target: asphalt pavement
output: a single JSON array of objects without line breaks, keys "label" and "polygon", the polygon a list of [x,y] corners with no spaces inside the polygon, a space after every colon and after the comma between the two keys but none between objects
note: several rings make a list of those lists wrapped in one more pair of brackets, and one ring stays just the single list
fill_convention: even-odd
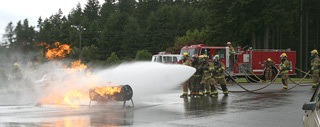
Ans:
[{"label": "asphalt pavement", "polygon": [[[105,104],[82,105],[77,109],[71,109],[67,107],[59,105],[37,105],[31,104],[9,105],[0,101],[0,126],[62,126],[71,127],[75,126],[79,127],[96,126],[144,126],[161,127],[165,126],[202,127],[222,126],[223,127],[299,127],[303,126],[302,116],[304,115],[304,111],[301,109],[303,104],[309,101],[313,93],[309,86],[297,86],[287,91],[280,91],[283,85],[279,84],[273,84],[265,88],[254,93],[247,92],[235,84],[229,84],[228,89],[234,92],[230,92],[229,96],[224,96],[220,90],[218,98],[206,97],[200,99],[188,98],[181,98],[179,97],[182,92],[182,87],[178,87],[170,90],[164,93],[141,97],[133,97],[134,106],[128,101],[124,109],[122,106],[123,102],[112,102]],[[251,83],[242,84],[246,89],[253,90],[263,87],[267,84]],[[290,84],[289,88],[296,85]]]}]

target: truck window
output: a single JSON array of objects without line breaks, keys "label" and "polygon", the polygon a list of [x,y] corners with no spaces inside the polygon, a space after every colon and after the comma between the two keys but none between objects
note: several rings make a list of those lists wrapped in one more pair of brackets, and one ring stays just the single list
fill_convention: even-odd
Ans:
[{"label": "truck window", "polygon": [[202,48],[204,49],[201,49],[201,55],[206,54],[204,55],[210,56],[210,49],[206,48]]},{"label": "truck window", "polygon": [[171,56],[164,56],[164,62],[167,63],[171,63],[172,61],[172,60]]},{"label": "truck window", "polygon": [[173,57],[173,62],[178,62],[178,61],[177,57]]},{"label": "truck window", "polygon": [[173,57],[171,56],[168,57],[168,62],[172,63],[173,61]]},{"label": "truck window", "polygon": [[168,56],[163,56],[163,63],[164,63],[168,62],[167,57]]},{"label": "truck window", "polygon": [[159,55],[158,62],[162,62],[162,56],[160,56]]},{"label": "truck window", "polygon": [[220,59],[224,59],[225,58],[225,54],[226,54],[224,49],[217,49],[216,52],[216,54],[218,54],[220,58]]},{"label": "truck window", "polygon": [[184,52],[186,52],[190,54],[188,50],[186,49],[182,50],[181,49],[180,55],[183,55]]}]

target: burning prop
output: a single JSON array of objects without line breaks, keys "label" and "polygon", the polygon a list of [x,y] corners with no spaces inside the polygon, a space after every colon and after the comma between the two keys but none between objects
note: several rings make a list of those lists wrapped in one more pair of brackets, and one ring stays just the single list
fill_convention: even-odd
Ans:
[{"label": "burning prop", "polygon": [[128,85],[123,85],[121,86],[104,86],[96,87],[94,88],[89,90],[89,94],[90,102],[89,106],[91,105],[91,101],[103,102],[116,101],[124,101],[123,106],[124,107],[125,107],[126,101],[131,100],[133,107],[134,105],[132,98],[133,94],[132,88]]},{"label": "burning prop", "polygon": [[[90,98],[90,102],[89,106],[91,105],[91,101],[101,102],[118,101],[123,101],[123,108],[125,105],[127,100],[131,100],[133,107],[134,105],[132,99],[133,93],[132,89],[129,85],[125,85],[117,86],[111,84],[103,86],[97,85],[102,83],[97,76],[93,75],[85,64],[81,63],[81,60],[77,60],[71,63],[71,67],[65,66],[61,61],[61,66],[59,60],[65,58],[70,53],[71,49],[70,45],[64,44],[60,44],[59,42],[55,42],[53,46],[42,42],[40,46],[45,46],[46,50],[45,57],[50,61],[52,60],[55,64],[53,65],[58,67],[63,66],[63,71],[59,72],[60,75],[50,76],[54,78],[48,80],[44,80],[50,85],[46,85],[46,89],[49,92],[45,94],[39,99],[39,105],[44,104],[65,104],[73,108],[78,108],[80,104],[87,103]],[[54,72],[48,72],[47,76],[48,75],[55,75]],[[89,94],[87,93],[89,89]]]}]

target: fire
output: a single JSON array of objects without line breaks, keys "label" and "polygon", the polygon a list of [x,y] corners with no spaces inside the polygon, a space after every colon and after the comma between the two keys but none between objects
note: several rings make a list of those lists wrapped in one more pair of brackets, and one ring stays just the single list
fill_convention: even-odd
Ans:
[{"label": "fire", "polygon": [[[93,91],[102,97],[110,97],[107,99],[114,99],[112,95],[120,93],[122,87],[114,86],[111,84],[106,84],[106,86],[101,86],[97,87],[101,82],[99,78],[91,73],[87,66],[83,63],[81,63],[81,60],[77,60],[72,62],[70,67],[64,65],[64,69],[67,74],[62,79],[58,79],[51,81],[52,85],[45,91],[46,95],[41,99],[41,104],[54,104],[67,105],[72,108],[79,108],[79,105],[84,102],[89,102],[90,99],[89,94],[89,90],[95,90]],[[71,50],[70,45],[64,44],[60,44],[59,42],[55,42],[55,47],[50,49],[50,45],[41,42],[41,46],[45,46],[47,50],[46,55],[47,60],[56,60],[60,59],[65,58],[67,54],[69,54]]]},{"label": "fire", "polygon": [[94,91],[101,96],[106,97],[104,96],[110,95],[114,95],[116,93],[120,93],[121,89],[121,87],[113,86],[115,87],[109,86],[103,86],[99,87],[96,87],[95,86]]},{"label": "fire", "polygon": [[64,97],[63,102],[68,105],[72,108],[78,108],[81,102],[83,102],[87,100],[88,100],[89,96],[88,98],[87,90],[86,92],[79,90],[72,90],[68,92],[64,95]]},{"label": "fire", "polygon": [[[88,89],[98,85],[99,83],[98,78],[92,75],[89,70],[85,64],[81,63],[81,60],[77,60],[73,62],[72,62],[70,67],[64,66],[64,71],[65,69],[66,74],[63,73],[62,75],[67,75],[60,79],[52,80],[50,81],[51,85],[46,91],[46,95],[42,98],[41,97],[40,101],[42,104],[65,104],[71,107],[72,108],[78,108],[80,103],[89,100],[88,92],[89,91],[85,89]],[[53,47],[52,47],[48,44],[44,43],[40,43],[39,46],[44,46],[47,50],[45,54],[46,58],[49,60],[56,60],[65,58],[71,51],[71,49],[70,45],[64,44],[60,44],[60,42],[55,42]],[[55,61],[59,63],[55,65],[60,65],[63,63],[62,62]],[[85,71],[86,73],[85,74],[81,73],[81,72]]]},{"label": "fire", "polygon": [[[67,68],[66,71],[68,71],[70,73],[79,72],[87,69],[88,68],[85,64],[81,63],[81,60],[78,60],[71,63],[71,68]],[[90,74],[92,74],[88,71],[85,73]]]},{"label": "fire", "polygon": [[56,59],[65,58],[67,54],[69,54],[71,51],[70,45],[64,44],[60,44],[60,42],[56,42],[54,43],[55,47],[50,49],[50,46],[49,46],[45,44],[41,44],[41,45],[45,45],[47,49],[46,55],[45,53],[47,59],[50,60]]}]

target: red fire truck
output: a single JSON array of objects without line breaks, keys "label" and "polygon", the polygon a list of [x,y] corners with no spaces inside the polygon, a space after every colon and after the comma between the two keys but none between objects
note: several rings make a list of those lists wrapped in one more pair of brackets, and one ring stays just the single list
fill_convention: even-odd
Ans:
[{"label": "red fire truck", "polygon": [[223,46],[207,46],[203,44],[199,44],[195,45],[186,46],[182,47],[180,52],[181,56],[184,52],[188,52],[191,58],[195,53],[199,55],[206,54],[212,60],[215,55],[219,55],[221,61],[225,64],[227,72],[233,77],[245,77],[249,82],[253,82],[260,81],[257,79],[265,79],[265,62],[269,57],[274,61],[276,66],[272,69],[273,74],[273,78],[278,72],[278,66],[280,63],[280,55],[283,53],[287,53],[288,59],[291,63],[292,67],[292,71],[289,71],[289,75],[296,75],[295,71],[296,59],[296,51],[292,51],[289,49],[254,49],[250,48],[245,50],[240,47],[235,48],[235,54],[230,56],[229,51],[229,47]]}]

